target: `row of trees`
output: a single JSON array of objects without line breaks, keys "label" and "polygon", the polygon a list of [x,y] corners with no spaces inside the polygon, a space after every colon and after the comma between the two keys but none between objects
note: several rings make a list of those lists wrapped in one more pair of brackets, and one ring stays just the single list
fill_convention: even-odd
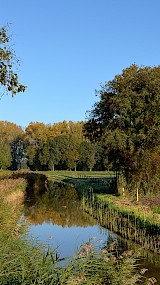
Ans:
[{"label": "row of trees", "polygon": [[83,131],[83,122],[79,122],[75,123],[71,121],[68,122],[64,121],[63,122],[52,124],[54,125],[45,125],[42,123],[30,123],[25,131],[26,143],[26,153],[28,161],[28,164],[31,169],[45,170],[64,169],[81,169],[92,169],[96,162],[97,158],[97,152],[96,143],[92,143],[84,138]]},{"label": "row of trees", "polygon": [[31,122],[24,131],[21,127],[9,122],[1,121],[0,124],[0,167],[3,169],[9,169],[16,170],[22,168],[29,168],[32,170],[51,170],[60,169],[77,170],[75,169],[84,170],[91,170],[95,167],[101,169],[100,164],[102,150],[99,143],[91,143],[89,139],[85,139],[83,132],[84,122],[79,122],[65,121],[51,125],[46,125],[43,123]]}]

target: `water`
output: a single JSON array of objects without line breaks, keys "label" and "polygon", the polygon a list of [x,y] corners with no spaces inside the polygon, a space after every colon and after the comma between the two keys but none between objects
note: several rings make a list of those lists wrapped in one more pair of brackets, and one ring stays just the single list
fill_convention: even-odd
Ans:
[{"label": "water", "polygon": [[107,242],[108,238],[116,239],[117,236],[108,230],[100,226],[97,221],[88,214],[82,211],[81,206],[80,200],[80,196],[74,188],[67,184],[62,186],[61,184],[55,183],[54,184],[50,182],[48,189],[40,195],[34,195],[31,197],[27,197],[25,204],[25,217],[29,225],[29,233],[35,238],[39,241],[44,243],[48,245],[53,249],[57,248],[61,258],[66,257],[73,256],[75,252],[79,249],[81,245],[91,240],[93,244],[97,247],[101,247]]},{"label": "water", "polygon": [[[25,208],[25,212],[24,214],[29,225],[29,233],[39,241],[48,245],[53,249],[57,249],[59,254],[60,258],[64,258],[73,256],[75,252],[79,249],[81,245],[91,240],[95,247],[100,248],[107,244],[108,240],[113,239],[117,239],[120,244],[120,238],[112,232],[100,226],[96,220],[88,214],[83,211],[81,205],[81,193],[77,192],[74,187],[68,184],[64,185],[50,181],[46,191],[45,191],[39,195],[38,193],[31,196],[26,197]],[[144,251],[144,257],[141,261],[143,267],[149,268],[147,275],[150,276],[155,276],[160,281],[160,256],[149,252]],[[138,247],[137,245],[123,241],[124,248],[129,248]],[[160,284],[160,282],[156,284]]]},{"label": "water", "polygon": [[[38,239],[44,242],[48,241],[47,242],[53,249],[57,248],[60,255],[60,258],[69,257],[73,256],[78,249],[79,249],[81,245],[91,240],[93,244],[97,247],[100,247],[104,245],[104,244],[108,239],[108,234],[109,232],[107,230],[101,231],[99,226],[94,225],[96,226],[79,227],[75,226],[69,227],[68,226],[64,227],[61,226],[48,223],[47,224],[46,222],[41,225],[33,226],[30,227],[30,232],[33,237],[38,237]],[[114,237],[113,233],[112,236]]]}]

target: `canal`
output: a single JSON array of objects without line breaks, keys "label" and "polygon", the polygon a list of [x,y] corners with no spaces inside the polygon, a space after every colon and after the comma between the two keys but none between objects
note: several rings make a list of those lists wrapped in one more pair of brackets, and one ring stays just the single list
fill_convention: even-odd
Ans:
[{"label": "canal", "polygon": [[90,241],[98,250],[106,246],[109,241],[114,240],[116,241],[118,247],[125,249],[134,249],[134,251],[141,253],[141,257],[138,261],[141,267],[147,268],[146,276],[152,277],[153,276],[158,280],[157,284],[160,284],[160,256],[151,252],[144,250],[136,244],[123,239],[110,230],[99,225],[98,221],[82,210],[82,191],[77,191],[72,184],[65,184],[49,181],[49,182],[45,191],[28,194],[25,201],[25,208],[24,215],[29,227],[29,235],[53,249],[57,249],[60,258],[68,258],[73,256],[75,252],[79,249],[81,245]]}]

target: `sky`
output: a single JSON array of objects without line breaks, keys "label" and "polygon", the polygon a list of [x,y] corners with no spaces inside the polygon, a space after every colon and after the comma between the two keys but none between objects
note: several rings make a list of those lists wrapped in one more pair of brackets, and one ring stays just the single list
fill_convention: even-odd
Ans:
[{"label": "sky", "polygon": [[140,66],[158,66],[160,63],[160,0],[13,0],[1,1],[0,18],[0,28],[10,22],[9,34],[12,34],[12,44],[17,56],[22,61],[18,71],[20,81],[23,85],[27,85],[27,90],[23,93],[19,93],[13,98],[9,95],[4,95],[0,101],[0,121],[9,121],[26,128],[30,122],[42,122],[46,124],[53,124],[57,122],[68,121],[83,121],[87,119],[86,111],[91,109],[94,104],[98,99],[95,95],[95,89],[100,90],[100,84],[113,79],[116,75],[121,73],[123,69],[128,67],[134,63]]}]

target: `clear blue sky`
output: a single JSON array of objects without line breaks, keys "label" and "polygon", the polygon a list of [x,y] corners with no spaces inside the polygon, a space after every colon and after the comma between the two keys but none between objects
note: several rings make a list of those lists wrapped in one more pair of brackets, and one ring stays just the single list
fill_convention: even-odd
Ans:
[{"label": "clear blue sky", "polygon": [[13,38],[12,42],[17,55],[22,61],[19,71],[19,76],[22,83],[28,87],[26,92],[18,94],[12,100],[11,96],[3,96],[0,102],[0,120],[6,120],[25,127],[32,121],[44,122],[46,124],[68,120],[78,121],[85,120],[86,116],[85,114],[97,100],[95,96],[95,89],[99,89],[100,84],[114,78],[115,75],[121,73],[122,69],[127,67],[132,64],[156,66],[160,64],[160,0],[154,0],[39,0],[6,0],[1,2],[0,15],[0,26],[4,26],[7,22],[12,23],[10,30],[13,34]]}]

